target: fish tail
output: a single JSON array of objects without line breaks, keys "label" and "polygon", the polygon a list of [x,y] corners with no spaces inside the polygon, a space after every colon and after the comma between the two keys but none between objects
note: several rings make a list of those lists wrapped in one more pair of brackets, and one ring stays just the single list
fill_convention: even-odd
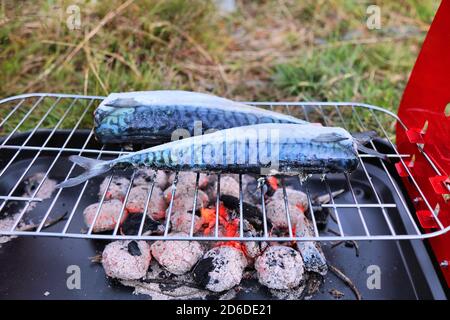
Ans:
[{"label": "fish tail", "polygon": [[379,158],[386,161],[390,162],[390,161],[386,154],[381,153],[373,149],[366,147],[363,145],[357,142],[357,149],[360,151],[365,153]]},{"label": "fish tail", "polygon": [[352,132],[351,134],[356,141],[362,144],[365,144],[369,142],[373,139],[377,137],[377,133],[376,132],[372,130],[367,130],[369,131],[357,132]]},{"label": "fish tail", "polygon": [[60,183],[55,187],[62,188],[71,187],[79,184],[91,178],[102,174],[108,172],[111,168],[109,161],[99,160],[84,157],[75,155],[69,157],[69,160],[82,167],[87,171],[78,176],[67,180]]},{"label": "fish tail", "polygon": [[375,131],[363,131],[365,132],[352,133],[352,135],[356,143],[357,148],[358,150],[373,156],[377,157],[386,161],[389,161],[389,159],[386,155],[368,147],[364,146],[378,135]]}]

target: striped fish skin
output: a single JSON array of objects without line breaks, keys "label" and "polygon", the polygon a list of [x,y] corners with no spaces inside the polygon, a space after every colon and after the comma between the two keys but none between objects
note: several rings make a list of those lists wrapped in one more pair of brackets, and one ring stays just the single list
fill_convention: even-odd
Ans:
[{"label": "striped fish skin", "polygon": [[190,136],[195,134],[195,122],[200,120],[203,131],[214,129],[218,130],[264,123],[288,123],[307,124],[305,121],[286,115],[207,94],[184,91],[177,91],[163,90],[161,91],[135,92],[112,94],[105,99],[94,112],[95,128],[95,134],[98,141],[104,144],[117,143],[141,143],[145,144],[157,142],[167,142],[172,140],[172,134],[178,129],[185,129]]},{"label": "striped fish skin", "polygon": [[251,173],[261,174],[262,170],[266,170],[266,174],[300,174],[350,172],[356,169],[358,162],[356,147],[353,137],[344,129],[333,127],[323,127],[314,125],[280,124],[260,124],[257,125],[228,129],[200,136],[191,137],[157,146],[123,156],[111,161],[110,166],[115,168],[136,167],[146,166],[166,170],[190,170],[202,172]]},{"label": "striped fish skin", "polygon": [[284,124],[272,123],[232,128],[170,142],[125,155],[109,161],[93,159],[75,155],[68,158],[86,170],[78,176],[66,180],[57,185],[58,188],[65,188],[74,186],[94,177],[104,174],[114,169],[125,169],[131,167],[149,167],[155,169],[179,171],[189,170],[198,172],[237,173],[253,173],[262,175],[328,173],[352,172],[358,165],[357,142],[345,129],[334,127],[324,127],[311,124]]}]

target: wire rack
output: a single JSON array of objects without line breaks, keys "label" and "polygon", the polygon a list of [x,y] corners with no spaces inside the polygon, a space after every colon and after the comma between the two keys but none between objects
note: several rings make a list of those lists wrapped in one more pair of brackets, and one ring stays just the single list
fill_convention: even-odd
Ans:
[{"label": "wire rack", "polygon": [[[113,231],[107,234],[92,232],[95,221],[87,231],[74,222],[82,218],[89,182],[87,181],[75,192],[70,189],[57,189],[50,199],[44,201],[37,196],[45,180],[58,175],[62,181],[76,175],[75,164],[68,165],[67,157],[74,154],[83,155],[99,159],[109,159],[128,152],[122,148],[100,145],[95,141],[92,126],[92,112],[105,97],[44,93],[22,95],[0,100],[0,109],[2,116],[0,123],[0,160],[2,154],[7,155],[0,170],[0,213],[6,212],[10,203],[18,203],[20,208],[14,222],[7,229],[0,229],[0,235],[13,236],[40,236],[103,239],[136,239],[153,240],[170,239],[175,240],[298,241],[390,240],[423,239],[446,233],[450,228],[442,223],[410,172],[405,162],[411,155],[398,153],[389,129],[382,124],[399,122],[406,131],[407,128],[395,114],[375,106],[354,103],[252,102],[248,104],[286,113],[313,122],[319,122],[325,125],[343,127],[352,131],[376,130],[394,151],[386,155],[394,162],[400,162],[409,174],[409,178],[423,198],[439,227],[431,233],[425,233],[418,224],[416,218],[396,181],[395,172],[389,169],[385,162],[367,154],[358,154],[360,175],[349,174],[314,176],[304,181],[297,176],[298,184],[308,197],[309,206],[307,214],[314,228],[312,236],[296,237],[290,228],[288,236],[276,237],[269,231],[264,195],[261,191],[261,208],[263,231],[259,237],[245,237],[243,223],[239,224],[238,236],[232,238],[220,236],[218,232],[220,181],[220,174],[217,178],[216,222],[213,236],[195,236],[193,219],[188,237],[169,235],[173,201],[177,190],[177,178],[172,184],[172,197],[166,215],[164,234],[157,235],[143,235],[143,228],[147,214],[143,214],[138,233],[125,236],[118,231],[121,224],[117,223]],[[30,172],[35,172],[42,156],[52,160],[42,170],[44,176],[30,196],[20,196],[18,188]],[[37,203],[46,207],[34,229],[26,231],[18,227],[29,213],[29,207]],[[66,192],[75,200],[64,208],[68,211],[67,217],[49,230],[45,226],[56,214],[56,208],[62,201]],[[333,227],[337,230],[332,234],[317,228],[317,210],[328,209],[333,216]],[[389,183],[389,189],[395,197],[386,197],[376,186],[373,180],[380,177],[371,176],[370,169],[374,164],[382,169],[381,174]],[[313,204],[310,182],[320,186],[322,192],[330,196],[330,202],[318,206]],[[358,200],[356,185],[361,183],[367,185],[374,200],[370,202]],[[385,223],[386,229],[373,231],[367,211],[375,212]],[[283,190],[286,217],[289,227],[291,223],[285,181],[291,181],[292,177],[280,178]],[[351,198],[342,201],[333,199],[332,193],[338,188],[332,182],[338,181],[341,188],[345,189]],[[242,175],[239,175],[239,217],[241,222],[245,217],[242,184]],[[348,228],[344,222],[349,216],[360,224],[361,228]],[[197,175],[192,207],[196,209],[200,174]],[[145,205],[146,211],[156,182],[150,181]],[[119,221],[124,213],[131,187],[130,183],[121,210]],[[406,226],[400,230],[393,223],[400,218]],[[17,170],[14,165],[26,158],[26,165]],[[59,162],[64,162],[68,169],[63,172],[59,169]],[[59,132],[64,132],[64,140],[54,139]],[[84,129],[86,133],[82,140],[76,133]],[[106,191],[99,197],[101,205],[105,201]],[[8,175],[8,183],[3,185],[1,180]],[[38,139],[33,138],[43,131],[45,135]],[[371,140],[371,147],[377,151],[377,145]],[[99,217],[100,205],[96,213],[94,221]],[[131,183],[135,177],[133,171],[130,176]],[[109,176],[108,187],[114,177]],[[426,157],[434,169],[434,164]]]}]

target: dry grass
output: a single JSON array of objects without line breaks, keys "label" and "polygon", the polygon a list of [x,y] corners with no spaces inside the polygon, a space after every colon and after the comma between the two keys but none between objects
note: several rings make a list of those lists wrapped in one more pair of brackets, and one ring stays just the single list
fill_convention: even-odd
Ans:
[{"label": "dry grass", "polygon": [[[382,30],[370,31],[366,26],[366,8],[372,1],[331,0],[305,1],[283,0],[261,1],[237,1],[237,11],[226,16],[218,14],[214,4],[207,1],[158,0],[98,1],[41,1],[35,5],[24,1],[0,0],[0,98],[27,92],[57,92],[102,95],[119,91],[166,89],[183,89],[209,92],[239,100],[347,100],[367,102],[395,110],[414,61],[439,1],[383,1],[381,5]],[[67,26],[65,8],[75,2],[81,8],[81,30],[70,30]]]}]

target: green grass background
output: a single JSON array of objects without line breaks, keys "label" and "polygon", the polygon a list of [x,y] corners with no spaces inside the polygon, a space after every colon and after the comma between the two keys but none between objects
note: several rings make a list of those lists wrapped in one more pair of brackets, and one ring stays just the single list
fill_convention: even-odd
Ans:
[{"label": "green grass background", "polygon": [[[155,0],[115,1],[22,1],[0,0],[0,98],[30,92],[55,92],[100,95],[121,91],[165,89],[181,89],[209,92],[236,100],[271,101],[355,101],[373,104],[395,111],[422,42],[439,4],[436,0],[369,1],[347,0],[318,0],[296,1],[291,0],[237,1],[237,10],[230,14],[221,14],[212,1]],[[366,25],[367,16],[366,9],[370,4],[378,4],[381,10],[381,30],[369,30]],[[70,30],[66,24],[68,6],[74,4],[80,8],[81,25],[79,30]],[[44,110],[32,115],[34,120],[23,124],[25,129],[39,119]],[[76,122],[78,115],[74,113],[67,118],[70,123]],[[58,116],[45,121],[50,126],[58,121]],[[0,109],[0,118],[4,117],[9,110],[4,107]],[[126,2],[126,6],[120,12],[114,11]]]}]

